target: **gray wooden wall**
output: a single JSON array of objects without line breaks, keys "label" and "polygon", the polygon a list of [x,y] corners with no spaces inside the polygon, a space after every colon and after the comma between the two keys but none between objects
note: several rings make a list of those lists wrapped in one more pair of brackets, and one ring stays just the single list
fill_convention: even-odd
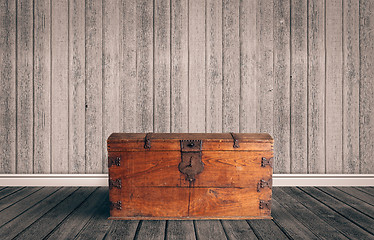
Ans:
[{"label": "gray wooden wall", "polygon": [[78,0],[0,0],[0,173],[106,173],[106,139],[111,132],[270,132],[275,138],[275,173],[374,173],[374,0],[290,0],[222,0],[103,0],[86,1]]}]

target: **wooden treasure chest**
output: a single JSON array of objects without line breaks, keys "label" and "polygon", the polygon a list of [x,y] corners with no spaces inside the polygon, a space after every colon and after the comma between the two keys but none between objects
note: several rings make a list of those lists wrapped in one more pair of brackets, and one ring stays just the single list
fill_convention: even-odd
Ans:
[{"label": "wooden treasure chest", "polygon": [[107,140],[108,151],[110,214],[110,219],[255,219],[271,218],[273,139],[269,134],[229,133],[113,133]]}]

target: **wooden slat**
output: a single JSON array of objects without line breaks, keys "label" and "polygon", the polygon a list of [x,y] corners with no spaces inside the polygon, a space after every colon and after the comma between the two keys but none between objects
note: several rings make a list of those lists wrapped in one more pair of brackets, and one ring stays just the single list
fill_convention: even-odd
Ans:
[{"label": "wooden slat", "polygon": [[[206,132],[222,132],[222,60],[222,1],[208,0],[206,3]],[[236,82],[238,83],[239,76],[237,76]],[[233,57],[239,57],[239,53],[238,55]],[[239,67],[238,63],[235,67]]]},{"label": "wooden slat", "polygon": [[108,194],[104,199],[104,203],[99,206],[87,224],[83,227],[81,232],[76,236],[76,239],[104,239],[105,235],[106,235],[111,225],[114,221],[108,220],[109,214],[109,205]]},{"label": "wooden slat", "polygon": [[374,217],[374,206],[371,205],[362,201],[357,198],[339,190],[335,188],[331,187],[325,187],[321,188],[317,188],[320,190],[330,195],[340,201],[369,216]]},{"label": "wooden slat", "polygon": [[370,195],[374,196],[374,188],[370,187],[360,187],[358,188],[361,192],[362,191]]},{"label": "wooden slat", "polygon": [[85,140],[86,144],[85,148],[86,150],[86,173],[102,173],[103,169],[102,162],[102,156],[103,146],[102,137],[102,86],[102,1],[86,1],[85,12],[85,55],[86,59],[85,66],[85,74],[86,84],[85,82],[86,104],[85,119],[86,123],[85,128],[86,136]]},{"label": "wooden slat", "polygon": [[374,118],[373,120],[374,112],[374,83],[373,85],[374,71],[373,65],[374,59],[374,43],[373,39],[374,29],[374,1],[361,1],[359,5],[360,19],[360,77],[359,102],[360,110],[359,108],[360,116],[360,158],[360,173],[374,173],[374,164],[372,164],[372,156],[374,156],[374,145],[373,141],[374,129]]},{"label": "wooden slat", "polygon": [[80,188],[72,194],[62,202],[49,211],[23,231],[14,238],[17,239],[30,239],[35,237],[42,238],[46,237],[55,228],[89,196],[96,188]]},{"label": "wooden slat", "polygon": [[[309,187],[305,188],[305,187],[301,189],[315,198],[321,203],[329,208],[333,209],[333,214],[338,214],[346,218],[340,222],[348,220],[355,223],[358,229],[356,229],[351,225],[346,224],[338,229],[342,231],[349,239],[351,235],[355,236],[358,239],[360,235],[365,233],[366,237],[369,233],[373,234],[374,220],[344,204],[322,192],[314,188]],[[334,219],[334,225],[338,224],[338,219]],[[361,232],[362,229],[365,229],[366,231]],[[354,233],[355,229],[358,232]],[[340,228],[342,228],[346,228],[344,230]],[[336,228],[338,226],[333,226]],[[332,223],[329,224],[332,225]]]},{"label": "wooden slat", "polygon": [[222,33],[222,85],[222,132],[239,132],[239,116],[240,94],[240,50],[239,27],[239,0],[232,1],[224,0],[222,4],[222,19],[223,28]]},{"label": "wooden slat", "polygon": [[108,193],[107,188],[99,188],[86,199],[82,205],[65,219],[48,237],[50,239],[74,239],[75,237],[81,230],[89,220],[90,218],[95,212],[94,210],[103,204],[106,199],[105,197]]},{"label": "wooden slat", "polygon": [[325,20],[324,10],[325,2],[316,0],[318,1],[309,1],[308,24],[308,83],[307,87],[308,91],[308,154],[308,173],[325,173],[325,25],[324,18]]},{"label": "wooden slat", "polygon": [[258,220],[249,220],[247,221],[248,223],[251,227],[258,238],[263,239],[289,239],[274,222],[275,221],[269,220],[264,220],[260,219]]},{"label": "wooden slat", "polygon": [[240,1],[239,23],[240,53],[240,104],[239,108],[240,122],[240,132],[256,132],[256,111],[255,111],[257,104],[256,91],[257,77],[256,79],[257,59],[256,48],[257,44],[256,25],[257,27],[256,19],[257,1]]},{"label": "wooden slat", "polygon": [[366,193],[366,192],[361,191],[360,188],[346,187],[338,187],[339,190],[349,194],[354,197],[369,204],[374,206],[374,196],[370,196],[372,195]]},{"label": "wooden slat", "polygon": [[[294,188],[290,189],[281,187],[283,188],[273,188],[273,199],[280,203],[282,208],[293,216],[306,227],[311,231],[318,237],[324,239],[347,239],[345,236],[334,228],[334,225],[336,225],[335,220],[336,218],[338,223],[342,221],[348,221],[338,215],[336,217],[330,209],[330,213],[326,213],[326,216],[334,216],[334,219],[330,218],[327,225],[324,220],[325,215],[322,215],[322,219],[319,213],[323,211],[326,207],[322,205],[315,200],[310,198],[304,193]],[[296,192],[295,197],[291,192],[292,189]],[[276,217],[274,221],[278,221],[278,217]],[[316,211],[312,208],[315,207]],[[285,228],[286,230],[289,228]]]},{"label": "wooden slat", "polygon": [[69,173],[69,152],[68,154],[69,143],[68,134],[69,130],[68,121],[69,114],[68,77],[68,63],[69,65],[68,48],[68,4],[68,0],[60,0],[58,1],[51,1],[52,17],[51,35],[52,41],[51,45],[52,63],[51,75],[52,79],[51,95],[52,99],[52,108],[51,117],[52,121],[51,138],[52,163],[51,170],[52,173]]},{"label": "wooden slat", "polygon": [[34,147],[34,173],[50,173],[51,167],[51,32],[51,18],[50,13],[51,6],[49,0],[34,1],[34,77]]},{"label": "wooden slat", "polygon": [[330,1],[326,1],[326,54],[326,140],[326,160],[326,173],[342,173],[342,106],[342,71],[343,67],[342,62],[343,58],[342,53],[342,0],[332,0]]},{"label": "wooden slat", "polygon": [[171,3],[171,72],[171,94],[171,132],[188,132],[188,59],[188,0],[172,0]]},{"label": "wooden slat", "polygon": [[38,187],[26,187],[28,188],[23,188],[18,191],[13,192],[13,193],[8,195],[0,200],[0,210],[2,211],[12,205],[23,199],[37,191],[38,191],[42,188]]},{"label": "wooden slat", "polygon": [[343,73],[343,140],[342,138],[343,144],[343,173],[358,174],[360,170],[359,167],[359,150],[360,146],[359,137],[359,97],[360,99],[359,91],[360,79],[359,72],[360,74],[359,37],[359,1],[345,0],[343,2]]},{"label": "wooden slat", "polygon": [[181,238],[183,235],[183,239],[190,240],[195,240],[196,238],[193,222],[194,221],[178,220],[169,220],[167,221],[166,234],[166,239],[169,240],[177,240]]},{"label": "wooden slat", "polygon": [[199,221],[194,221],[195,228],[197,239],[201,240],[212,239],[226,239],[226,236],[222,225],[220,221],[216,220],[201,220]]},{"label": "wooden slat", "polygon": [[85,173],[85,95],[85,0],[70,0],[69,5],[69,91],[69,168],[69,173]]},{"label": "wooden slat", "polygon": [[[0,221],[0,226],[2,226],[10,221],[19,215],[28,210],[32,207],[58,190],[60,189],[58,188],[43,188],[38,191],[36,191],[19,201],[7,208],[2,211],[1,210]],[[12,201],[14,200],[13,198]]]},{"label": "wooden slat", "polygon": [[63,188],[49,196],[26,211],[19,215],[17,217],[0,228],[0,236],[7,236],[7,238],[12,239],[38,219],[48,212],[51,208],[52,209],[74,191],[78,188]]},{"label": "wooden slat", "polygon": [[189,0],[189,9],[188,29],[189,59],[188,88],[188,132],[206,132],[206,123],[205,114],[206,110],[205,101],[206,103],[205,94],[205,88],[206,84],[205,79],[206,70],[205,65],[205,34],[205,1],[197,0]]},{"label": "wooden slat", "polygon": [[121,102],[120,103],[120,116],[121,121],[120,126],[120,131],[127,132],[135,132],[137,124],[136,117],[136,103],[135,99],[137,98],[137,86],[135,83],[137,82],[136,67],[136,0],[121,0],[119,7],[120,21],[120,26],[119,30],[120,38],[119,73],[119,85],[120,90],[119,94]]},{"label": "wooden slat", "polygon": [[139,221],[136,221],[126,220],[124,221],[115,221],[111,224],[110,231],[106,234],[105,239],[134,239],[138,225],[139,225]]},{"label": "wooden slat", "polygon": [[17,2],[17,63],[17,141],[17,160],[16,167],[17,165],[16,173],[33,173],[33,0],[21,0]]},{"label": "wooden slat", "polygon": [[136,109],[137,109],[136,118],[137,125],[136,132],[149,132],[153,131],[153,90],[153,25],[153,1],[142,0],[140,1],[136,1],[137,6],[136,11],[136,33],[137,55],[137,88],[136,99],[132,99],[137,102]]},{"label": "wooden slat", "polygon": [[291,69],[291,88],[290,92],[291,98],[291,116],[290,114],[291,122],[291,166],[290,173],[307,173],[307,30],[307,0],[292,0],[291,3]]},{"label": "wooden slat", "polygon": [[274,131],[273,136],[275,140],[274,145],[275,156],[274,163],[274,173],[290,173],[290,101],[290,5],[289,1],[275,0],[274,3],[274,77],[274,90],[273,92],[275,101],[274,102]]},{"label": "wooden slat", "polygon": [[0,108],[0,148],[1,156],[0,173],[16,173],[16,90],[16,30],[16,1],[0,1],[0,36],[1,34],[0,43],[0,103],[1,101]]},{"label": "wooden slat", "polygon": [[170,86],[171,82],[170,75],[170,0],[155,0],[154,13],[154,89],[154,132],[170,132]]},{"label": "wooden slat", "polygon": [[103,1],[103,125],[102,148],[102,163],[103,173],[107,173],[107,161],[106,140],[111,133],[120,131],[119,130],[120,119],[119,114],[119,61],[119,11],[118,4],[119,0],[114,0],[110,1]]},{"label": "wooden slat", "polygon": [[267,0],[265,1],[257,1],[256,23],[257,49],[256,53],[257,57],[256,77],[257,81],[256,86],[257,101],[256,110],[256,131],[259,132],[273,133],[273,17],[268,17],[273,15],[273,0]]},{"label": "wooden slat", "polygon": [[237,240],[252,239],[257,239],[257,238],[253,231],[245,220],[222,220],[221,222],[225,232],[228,239],[232,240],[237,239]]},{"label": "wooden slat", "polygon": [[161,239],[159,240],[164,239],[165,229],[166,221],[161,221],[155,220],[157,221],[142,221],[142,223],[139,231],[137,235],[136,234],[136,239],[143,240],[148,240],[153,239],[151,240]]}]

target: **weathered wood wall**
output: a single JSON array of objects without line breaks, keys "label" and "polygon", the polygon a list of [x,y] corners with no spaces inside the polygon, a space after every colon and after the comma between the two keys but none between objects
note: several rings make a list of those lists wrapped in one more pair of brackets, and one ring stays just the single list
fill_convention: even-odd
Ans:
[{"label": "weathered wood wall", "polygon": [[270,132],[275,138],[275,173],[374,173],[374,1],[342,0],[256,0],[153,0],[85,0],[0,0],[0,173],[106,173],[106,139],[111,132],[125,131],[130,132]]}]

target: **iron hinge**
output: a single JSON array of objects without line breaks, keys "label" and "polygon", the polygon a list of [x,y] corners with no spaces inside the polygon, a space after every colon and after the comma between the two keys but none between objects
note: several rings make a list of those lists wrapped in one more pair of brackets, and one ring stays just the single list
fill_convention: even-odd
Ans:
[{"label": "iron hinge", "polygon": [[268,159],[267,159],[264,157],[262,157],[261,163],[261,167],[266,167],[266,165],[270,165],[268,166],[272,167],[273,159],[273,157],[272,157]]},{"label": "iron hinge", "polygon": [[109,179],[109,189],[111,189],[115,187],[119,189],[123,188],[122,187],[121,183],[121,179],[119,178],[114,180],[113,179]]},{"label": "iron hinge", "polygon": [[258,182],[257,187],[257,192],[260,192],[261,188],[263,188],[267,187],[271,189],[272,187],[272,179],[270,179],[267,181],[266,181],[263,179],[262,179]]},{"label": "iron hinge", "polygon": [[235,136],[233,132],[230,132],[230,133],[232,137],[234,142],[233,147],[234,148],[239,148],[240,146],[239,145],[239,141]]},{"label": "iron hinge", "polygon": [[259,205],[259,209],[264,209],[265,207],[269,209],[271,209],[271,200],[267,201],[263,200],[260,200]]},{"label": "iron hinge", "polygon": [[144,140],[144,148],[146,149],[150,149],[151,147],[151,143],[150,139],[151,137],[151,133],[147,133]]},{"label": "iron hinge", "polygon": [[108,167],[111,167],[113,165],[120,166],[120,162],[121,158],[119,157],[108,157]]},{"label": "iron hinge", "polygon": [[116,209],[121,210],[122,210],[122,205],[121,201],[116,201],[118,202],[110,202],[110,210]]}]

